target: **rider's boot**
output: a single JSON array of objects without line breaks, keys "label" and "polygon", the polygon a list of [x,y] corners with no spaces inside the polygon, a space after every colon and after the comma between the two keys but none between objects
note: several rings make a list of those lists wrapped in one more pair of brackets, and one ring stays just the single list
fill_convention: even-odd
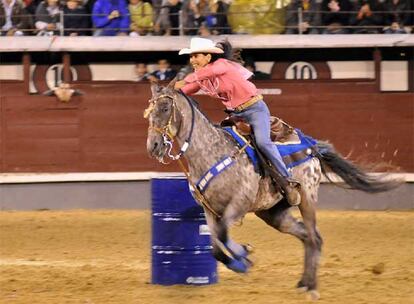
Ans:
[{"label": "rider's boot", "polygon": [[301,186],[299,182],[298,181],[291,178],[288,178],[287,180],[288,184],[286,186],[286,196],[288,203],[292,206],[297,206],[301,203],[301,199],[300,190]]}]

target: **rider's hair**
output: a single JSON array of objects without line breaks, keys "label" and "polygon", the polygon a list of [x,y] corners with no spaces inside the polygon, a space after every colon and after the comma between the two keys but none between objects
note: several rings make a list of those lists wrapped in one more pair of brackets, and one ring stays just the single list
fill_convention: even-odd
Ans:
[{"label": "rider's hair", "polygon": [[211,54],[212,57],[211,62],[213,62],[217,60],[218,59],[222,58],[236,62],[242,65],[244,63],[241,57],[241,50],[239,49],[234,49],[230,42],[226,39],[216,43],[216,47],[223,49],[224,53],[220,54]]}]

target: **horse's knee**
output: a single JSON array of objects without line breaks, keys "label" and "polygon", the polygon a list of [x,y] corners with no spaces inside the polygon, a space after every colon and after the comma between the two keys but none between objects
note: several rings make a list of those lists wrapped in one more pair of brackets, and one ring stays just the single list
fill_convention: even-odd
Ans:
[{"label": "horse's knee", "polygon": [[311,233],[310,237],[307,238],[309,245],[313,248],[318,251],[321,251],[323,243],[323,240],[320,234],[315,230],[315,232],[313,233]]},{"label": "horse's knee", "polygon": [[289,218],[282,218],[277,222],[278,224],[277,228],[280,232],[287,233],[293,233],[293,234],[301,236],[302,239],[307,237],[306,236],[306,230],[305,226],[303,222],[299,221],[292,217],[287,217]]},{"label": "horse's knee", "polygon": [[293,223],[288,221],[275,221],[275,228],[279,231],[283,233],[289,233],[292,229]]}]

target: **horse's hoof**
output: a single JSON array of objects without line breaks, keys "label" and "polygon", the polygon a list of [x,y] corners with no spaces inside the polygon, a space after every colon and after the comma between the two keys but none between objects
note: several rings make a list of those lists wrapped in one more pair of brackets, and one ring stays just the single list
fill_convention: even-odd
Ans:
[{"label": "horse's hoof", "polygon": [[298,290],[299,291],[306,291],[308,290],[308,286],[302,281],[304,280],[300,280],[297,284],[296,287]]},{"label": "horse's hoof", "polygon": [[309,300],[316,301],[320,299],[320,295],[318,291],[316,290],[311,290],[309,291],[308,292],[308,298]]},{"label": "horse's hoof", "polygon": [[240,273],[247,273],[250,267],[252,267],[253,264],[249,259],[245,258],[242,258],[238,259],[233,259],[229,262],[231,263],[226,264],[226,267],[235,272]]},{"label": "horse's hoof", "polygon": [[245,257],[246,258],[241,258],[245,261],[244,262],[247,266],[249,268],[253,266],[254,266],[254,262],[250,259]]},{"label": "horse's hoof", "polygon": [[300,287],[297,287],[297,292],[300,293],[304,293],[308,291],[308,287],[304,286]]},{"label": "horse's hoof", "polygon": [[253,250],[252,246],[248,245],[242,245],[238,244],[231,240],[228,240],[225,245],[226,249],[229,251],[232,258],[238,259],[247,258],[247,257],[251,252]]}]

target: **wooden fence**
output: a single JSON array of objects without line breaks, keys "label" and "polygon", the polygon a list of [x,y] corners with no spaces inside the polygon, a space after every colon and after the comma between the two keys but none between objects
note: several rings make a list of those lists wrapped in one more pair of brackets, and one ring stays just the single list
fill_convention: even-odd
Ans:
[{"label": "wooden fence", "polygon": [[[0,85],[0,172],[113,172],[152,171],[180,171],[176,165],[165,166],[147,157],[146,142],[147,123],[142,116],[150,95],[149,85],[126,82],[122,83],[99,83],[93,82],[77,83],[76,87],[83,91],[85,95],[75,97],[68,103],[59,102],[56,98],[37,95],[26,95],[23,82],[13,81],[2,81]],[[412,93],[378,93],[374,82],[354,82],[341,81],[328,83],[315,81],[296,83],[264,81],[256,83],[261,88],[282,88],[282,94],[264,96],[272,113],[318,139],[328,140],[334,144],[338,151],[361,164],[365,162],[390,164],[406,172],[414,172],[414,149],[413,145],[414,97]],[[224,117],[221,104],[204,96],[199,97],[201,107],[212,120],[217,122]]]}]

